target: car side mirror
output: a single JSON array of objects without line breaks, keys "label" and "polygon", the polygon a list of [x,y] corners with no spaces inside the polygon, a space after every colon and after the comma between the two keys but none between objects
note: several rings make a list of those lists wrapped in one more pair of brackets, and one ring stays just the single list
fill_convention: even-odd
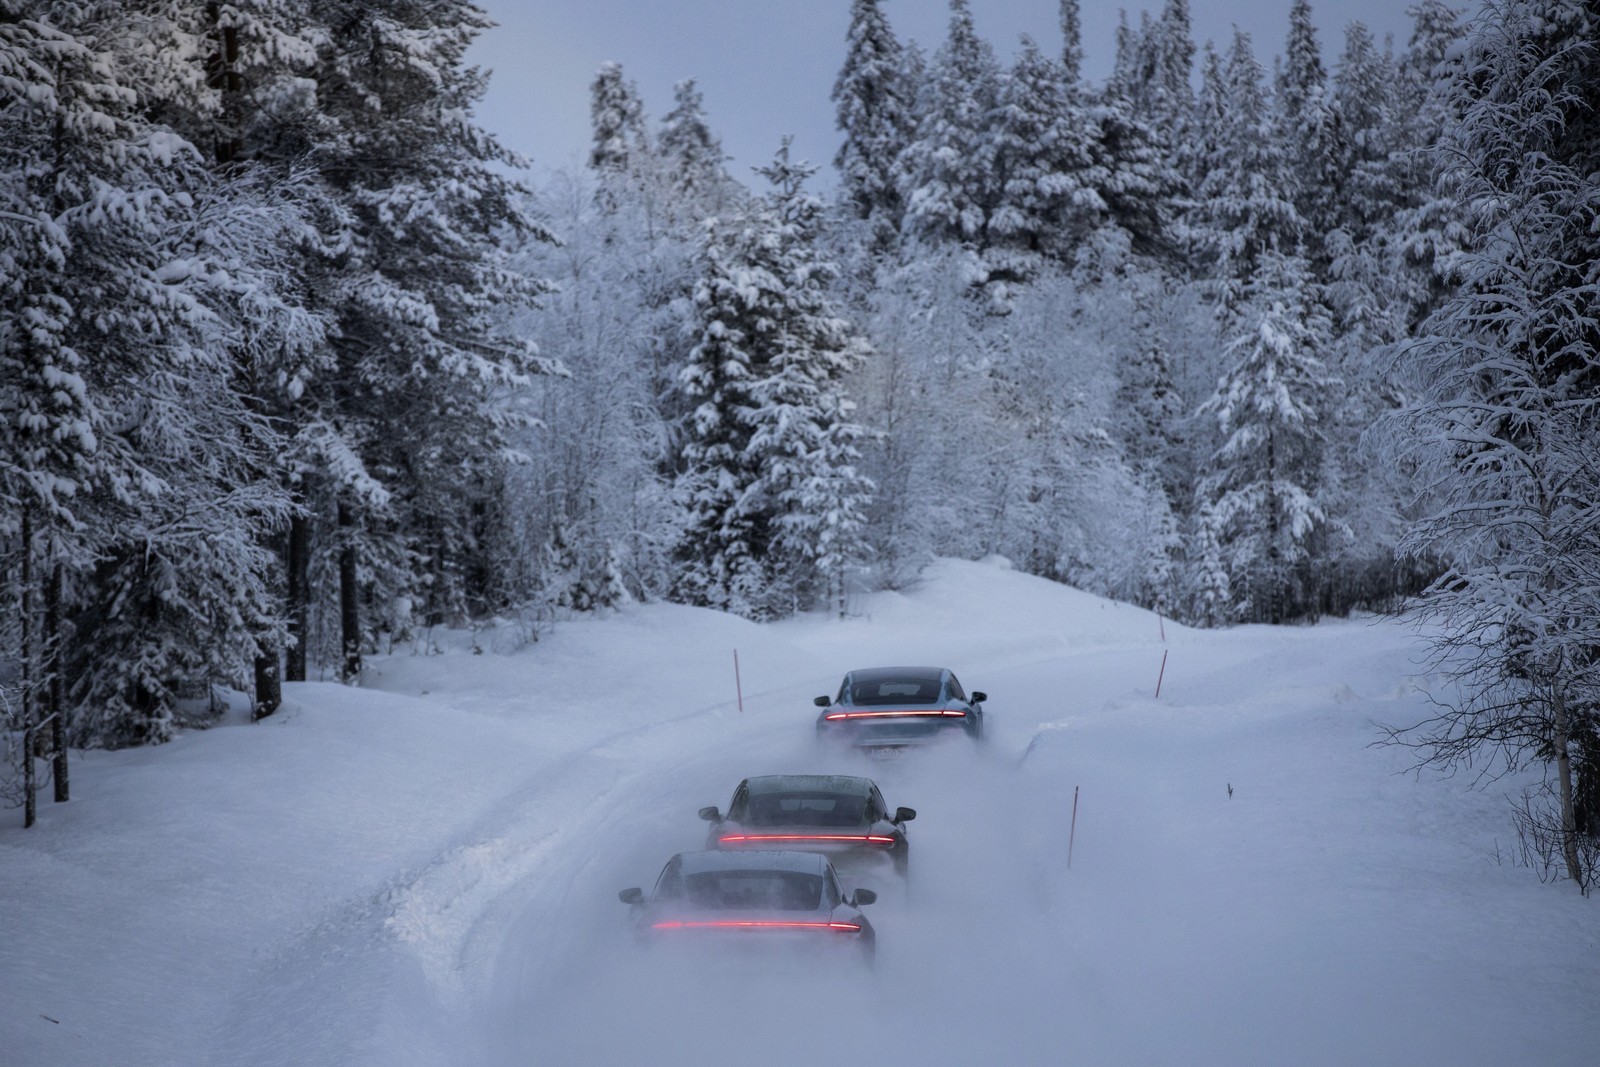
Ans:
[{"label": "car side mirror", "polygon": [[852,903],[855,906],[862,906],[871,904],[875,902],[877,898],[876,892],[870,889],[863,888],[859,888],[854,892]]},{"label": "car side mirror", "polygon": [[831,699],[827,696],[816,696],[813,701],[814,705],[820,707],[828,707],[831,703]]},{"label": "car side mirror", "polygon": [[973,703],[983,703],[988,699],[988,695],[984,692],[980,691],[974,691],[971,695],[971,699]]},{"label": "car side mirror", "polygon": [[893,821],[895,823],[901,823],[915,820],[917,812],[910,807],[897,807]]},{"label": "car side mirror", "polygon": [[621,890],[618,894],[619,900],[623,903],[631,905],[636,905],[644,903],[644,896],[641,888],[634,887]]},{"label": "car side mirror", "polygon": [[716,806],[701,807],[698,811],[698,816],[703,820],[710,822],[720,822],[722,818],[720,811]]}]

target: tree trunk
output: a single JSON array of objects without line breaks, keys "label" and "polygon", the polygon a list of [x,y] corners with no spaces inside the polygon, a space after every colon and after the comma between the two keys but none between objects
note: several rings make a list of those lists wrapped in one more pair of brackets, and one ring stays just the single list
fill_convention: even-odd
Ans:
[{"label": "tree trunk", "polygon": [[47,711],[51,725],[51,745],[53,753],[54,802],[69,801],[69,775],[62,678],[60,628],[63,576],[64,567],[58,559],[52,563],[50,577],[47,585],[43,635],[43,647],[47,677]]},{"label": "tree trunk", "polygon": [[1557,686],[1553,692],[1553,731],[1552,742],[1556,756],[1560,810],[1562,851],[1568,874],[1586,895],[1589,888],[1580,862],[1579,855],[1572,783],[1572,770],[1570,752],[1570,730],[1564,692]]},{"label": "tree trunk", "polygon": [[286,679],[292,682],[305,682],[307,669],[307,647],[309,636],[309,518],[298,512],[290,518],[287,559],[288,622],[291,642],[287,652]]},{"label": "tree trunk", "polygon": [[23,732],[24,828],[30,828],[36,823],[36,788],[34,774],[34,713],[32,697],[33,678],[32,633],[32,532],[31,511],[25,506],[21,518],[21,538],[22,550],[21,573],[20,638],[21,676],[20,697]]},{"label": "tree trunk", "polygon": [[357,679],[362,668],[358,588],[357,554],[354,533],[354,519],[347,504],[340,502],[338,516],[341,541],[339,562],[341,635],[343,659],[341,667],[341,681],[348,684]]},{"label": "tree trunk", "polygon": [[239,53],[238,30],[232,26],[220,26],[220,5],[214,2],[207,5],[207,15],[218,32],[217,49],[212,61],[213,67],[212,75],[208,80],[211,86],[221,91],[221,128],[216,132],[215,157],[220,164],[226,165],[236,161],[242,150],[241,134],[243,113],[242,100],[244,81],[238,69]]},{"label": "tree trunk", "polygon": [[270,716],[280,708],[282,700],[282,681],[279,652],[274,648],[256,657],[254,665],[254,683],[255,699],[251,720],[258,720]]}]

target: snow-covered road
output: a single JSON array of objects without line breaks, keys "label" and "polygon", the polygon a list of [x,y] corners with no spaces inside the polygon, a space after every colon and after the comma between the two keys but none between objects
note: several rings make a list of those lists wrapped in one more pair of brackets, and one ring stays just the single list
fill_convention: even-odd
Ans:
[{"label": "snow-covered road", "polygon": [[[665,605],[568,625],[524,651],[393,656],[377,664],[368,692],[307,686],[286,721],[188,735],[165,752],[105,754],[87,761],[71,816],[48,811],[42,832],[0,831],[0,982],[29,992],[0,1005],[0,1044],[18,1064],[789,1064],[845,1053],[863,1063],[1585,1063],[1600,1034],[1600,935],[1592,903],[1491,856],[1510,834],[1503,793],[1406,775],[1407,753],[1370,747],[1380,722],[1420,716],[1412,633],[1387,621],[1196,633],[1116,605],[990,565],[942,562],[915,594],[872,597],[868,618],[761,626]],[[639,955],[627,938],[617,888],[650,884],[668,854],[703,842],[698,806],[723,803],[744,775],[819,769],[872,774],[892,804],[914,806],[912,880],[871,907],[880,942],[876,969],[768,968],[738,960],[676,969]],[[884,765],[820,759],[810,743],[811,695],[832,689],[845,668],[899,662],[945,663],[989,696],[990,738],[979,752],[957,745]],[[740,648],[746,711],[734,707],[731,650]],[[1074,787],[1081,799],[1072,869],[1065,852]],[[1160,701],[1152,694],[1163,651],[1169,655]]]}]

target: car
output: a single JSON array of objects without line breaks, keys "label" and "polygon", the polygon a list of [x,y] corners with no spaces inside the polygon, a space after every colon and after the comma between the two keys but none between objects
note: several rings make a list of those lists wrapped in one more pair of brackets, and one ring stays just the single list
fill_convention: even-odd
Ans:
[{"label": "car", "polygon": [[854,670],[845,675],[836,697],[818,696],[814,702],[822,710],[815,721],[818,741],[853,747],[870,755],[893,756],[908,748],[959,734],[978,741],[984,735],[984,692],[966,693],[951,670],[938,667],[891,667]]},{"label": "car", "polygon": [[836,866],[856,870],[884,864],[905,876],[909,859],[906,824],[916,818],[916,810],[905,807],[889,809],[877,785],[870,778],[838,775],[807,774],[757,776],[744,779],[736,788],[725,814],[713,806],[699,809],[699,817],[712,823],[707,848],[728,851],[777,848],[810,851],[827,855]]},{"label": "car", "polygon": [[875,930],[859,909],[876,901],[876,893],[863,887],[846,894],[830,861],[818,853],[787,850],[728,851],[708,850],[677,853],[666,864],[648,898],[640,887],[620,890],[619,899],[630,906],[635,932],[642,942],[653,946],[854,955],[870,964],[875,954]]}]

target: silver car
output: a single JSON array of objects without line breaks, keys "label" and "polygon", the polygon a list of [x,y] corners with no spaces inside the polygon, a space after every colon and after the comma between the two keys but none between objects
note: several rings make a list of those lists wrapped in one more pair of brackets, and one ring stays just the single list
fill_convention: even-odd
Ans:
[{"label": "silver car", "polygon": [[640,887],[620,890],[619,899],[630,906],[635,930],[641,940],[651,945],[853,955],[870,963],[875,953],[875,931],[859,908],[876,901],[876,894],[865,888],[846,894],[829,859],[816,853],[772,850],[733,852],[709,850],[676,854],[668,861],[648,898]]},{"label": "silver car", "polygon": [[793,849],[827,854],[839,869],[858,870],[889,866],[903,876],[908,870],[909,846],[906,824],[917,816],[914,808],[889,808],[876,784],[870,778],[838,775],[769,775],[746,778],[735,790],[725,814],[715,807],[700,808],[699,816],[712,824],[707,843],[708,848],[732,851],[759,849]]}]

